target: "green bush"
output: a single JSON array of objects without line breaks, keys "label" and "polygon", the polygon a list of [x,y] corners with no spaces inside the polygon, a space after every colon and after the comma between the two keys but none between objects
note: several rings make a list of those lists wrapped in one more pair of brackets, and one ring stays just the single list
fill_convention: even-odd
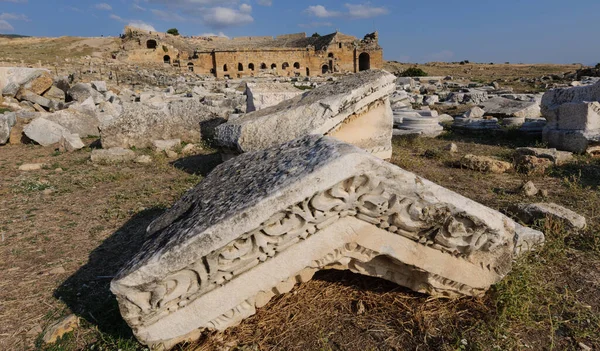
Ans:
[{"label": "green bush", "polygon": [[172,28],[167,30],[167,33],[175,36],[179,36],[180,35],[177,28]]},{"label": "green bush", "polygon": [[410,67],[412,68],[409,68],[399,74],[400,77],[419,77],[428,76],[428,74],[426,72],[419,68],[415,67]]},{"label": "green bush", "polygon": [[600,69],[600,63],[598,63],[597,65],[596,63],[595,69]]}]

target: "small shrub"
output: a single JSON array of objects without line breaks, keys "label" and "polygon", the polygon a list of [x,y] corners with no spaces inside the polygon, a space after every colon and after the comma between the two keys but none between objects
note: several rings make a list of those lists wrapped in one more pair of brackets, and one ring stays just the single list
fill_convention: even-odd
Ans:
[{"label": "small shrub", "polygon": [[597,65],[596,63],[595,69],[600,69],[600,63],[598,63]]},{"label": "small shrub", "polygon": [[415,67],[411,67],[402,72],[399,73],[399,76],[402,77],[421,77],[428,76],[428,74],[426,72],[419,68]]},{"label": "small shrub", "polygon": [[180,35],[177,28],[172,28],[167,30],[167,33],[175,36],[179,36]]}]

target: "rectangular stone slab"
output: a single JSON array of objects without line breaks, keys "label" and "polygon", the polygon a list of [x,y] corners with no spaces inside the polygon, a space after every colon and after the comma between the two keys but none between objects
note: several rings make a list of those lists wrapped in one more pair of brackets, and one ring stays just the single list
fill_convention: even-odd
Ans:
[{"label": "rectangular stone slab", "polygon": [[420,292],[441,296],[481,295],[510,270],[518,235],[518,226],[506,216],[384,161],[356,147],[329,137],[307,136],[265,150],[243,154],[219,166],[164,214],[147,227],[149,238],[140,251],[111,283],[111,290],[117,297],[122,315],[142,343],[155,347],[170,347],[178,342],[198,338],[203,329],[223,330],[238,323],[264,305],[274,296],[291,290],[295,284],[309,279],[320,269],[348,269],[358,273],[383,278]]},{"label": "rectangular stone slab", "polygon": [[[372,70],[358,73],[320,87],[274,106],[244,115],[240,118],[217,127],[216,139],[218,144],[227,149],[239,153],[260,150],[307,135],[333,135],[337,138],[362,148],[384,159],[391,157],[391,143],[393,124],[393,117],[388,96],[395,91],[395,76],[385,71]],[[351,128],[353,132],[345,132],[345,128]]]}]

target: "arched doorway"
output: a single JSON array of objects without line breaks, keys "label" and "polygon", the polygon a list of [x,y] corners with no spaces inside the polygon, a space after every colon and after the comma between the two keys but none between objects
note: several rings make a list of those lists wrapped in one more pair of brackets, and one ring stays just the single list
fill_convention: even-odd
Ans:
[{"label": "arched doorway", "polygon": [[190,61],[187,65],[188,69],[189,70],[187,71],[194,72],[194,64],[191,62]]},{"label": "arched doorway", "polygon": [[251,71],[254,71],[255,69],[255,67],[253,63],[251,63],[248,65],[248,69]]},{"label": "arched doorway", "polygon": [[274,62],[271,66],[272,71],[273,69],[277,69],[277,66]]},{"label": "arched doorway", "polygon": [[152,40],[148,40],[146,44],[147,45],[147,49],[156,49],[157,45],[158,45],[156,41],[157,40],[150,39]]},{"label": "arched doorway", "polygon": [[266,63],[262,63],[260,67],[260,69],[264,70],[268,68],[267,67]]},{"label": "arched doorway", "polygon": [[163,58],[163,62],[166,64],[170,64],[171,63],[171,59],[169,55],[165,55]]},{"label": "arched doorway", "polygon": [[228,67],[227,64],[224,64],[223,67],[223,71],[226,72],[228,71]]},{"label": "arched doorway", "polygon": [[309,77],[310,75],[310,70],[307,66],[306,68],[306,76]]},{"label": "arched doorway", "polygon": [[323,65],[322,68],[322,74],[327,74],[329,71],[329,65]]},{"label": "arched doorway", "polygon": [[294,69],[300,69],[300,63],[299,62],[295,62],[294,65]]},{"label": "arched doorway", "polygon": [[289,64],[288,62],[284,62],[282,65],[282,69],[285,70],[287,70],[289,68]]},{"label": "arched doorway", "polygon": [[370,68],[370,55],[367,53],[361,53],[359,56],[359,71],[369,70]]},{"label": "arched doorway", "polygon": [[238,71],[243,71],[244,69],[244,67],[242,63],[239,63],[238,66]]}]

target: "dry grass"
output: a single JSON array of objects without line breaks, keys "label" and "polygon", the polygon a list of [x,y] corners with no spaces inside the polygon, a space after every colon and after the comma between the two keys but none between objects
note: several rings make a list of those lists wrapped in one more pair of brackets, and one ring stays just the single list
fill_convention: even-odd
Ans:
[{"label": "dry grass", "polygon": [[[299,285],[290,293],[278,297],[240,325],[224,332],[206,335],[199,343],[179,346],[180,350],[506,350],[532,349],[577,350],[580,342],[596,348],[600,347],[600,242],[599,236],[600,196],[600,160],[581,157],[573,164],[552,169],[548,175],[529,178],[520,174],[488,175],[449,166],[465,153],[511,158],[512,148],[522,145],[539,145],[539,141],[505,137],[484,138],[449,134],[437,139],[398,139],[394,141],[393,163],[500,211],[517,201],[554,201],[586,215],[590,227],[582,233],[569,232],[559,223],[546,221],[538,224],[549,240],[544,248],[521,259],[507,278],[481,298],[437,299],[415,293],[382,280],[338,271],[319,272],[312,281]],[[25,145],[3,147],[0,159],[0,230],[5,239],[0,244],[0,269],[3,273],[0,288],[0,349],[17,350],[36,348],[50,350],[143,350],[120,317],[115,300],[108,290],[110,278],[141,244],[145,226],[201,177],[189,173],[205,174],[218,163],[218,158],[209,154],[183,160],[175,167],[162,157],[154,165],[94,166],[88,162],[89,150],[68,154],[57,154],[52,149]],[[37,335],[26,335],[35,325],[42,327],[72,311],[84,319],[82,327],[51,347],[34,346]],[[550,192],[549,199],[526,199],[514,191],[527,179]],[[46,163],[50,166],[39,172],[22,173],[15,169],[23,160]],[[457,143],[460,153],[452,154],[440,150],[450,141]],[[50,274],[59,265],[67,271],[63,274]],[[42,193],[48,189],[55,191],[47,196]]]}]

